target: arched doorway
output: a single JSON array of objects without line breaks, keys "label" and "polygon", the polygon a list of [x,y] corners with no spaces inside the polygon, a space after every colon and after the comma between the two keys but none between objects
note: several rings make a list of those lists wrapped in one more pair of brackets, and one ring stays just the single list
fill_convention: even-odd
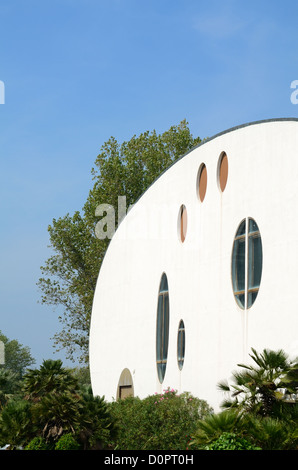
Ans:
[{"label": "arched doorway", "polygon": [[117,398],[123,399],[130,396],[134,396],[133,382],[131,373],[130,373],[129,369],[125,368],[121,373],[117,388]]}]

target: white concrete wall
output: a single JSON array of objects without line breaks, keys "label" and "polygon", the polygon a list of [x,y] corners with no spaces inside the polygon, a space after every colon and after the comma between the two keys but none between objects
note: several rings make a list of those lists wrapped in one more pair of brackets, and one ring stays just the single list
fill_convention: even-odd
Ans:
[{"label": "white concrete wall", "polygon": [[[135,396],[144,397],[169,387],[190,392],[217,409],[224,396],[216,388],[218,381],[229,378],[239,362],[248,362],[251,346],[261,352],[264,348],[283,349],[292,356],[298,355],[297,321],[298,237],[298,122],[294,120],[257,123],[235,129],[211,139],[182,158],[163,174],[144,194],[127,215],[113,237],[99,273],[92,314],[90,337],[90,362],[93,391],[109,400],[116,396],[119,378],[123,369],[128,368],[132,374]],[[263,248],[263,268],[260,288],[256,301],[248,311],[241,310],[235,302],[231,281],[231,257],[234,237],[239,224],[246,217],[253,217],[259,226]],[[170,335],[167,366],[164,382],[160,384],[157,377],[155,353],[157,301],[160,280],[163,272],[168,276],[170,309]],[[227,152],[229,167],[227,186],[223,194],[219,190],[217,180],[218,159],[222,151]],[[184,367],[180,372],[177,363],[177,334],[180,318],[185,322],[186,344]],[[198,200],[196,189],[197,172],[202,162],[206,164],[208,176],[207,192],[203,204]],[[181,203],[187,207],[188,223],[186,239],[183,244],[178,240],[177,229],[178,214]]]}]

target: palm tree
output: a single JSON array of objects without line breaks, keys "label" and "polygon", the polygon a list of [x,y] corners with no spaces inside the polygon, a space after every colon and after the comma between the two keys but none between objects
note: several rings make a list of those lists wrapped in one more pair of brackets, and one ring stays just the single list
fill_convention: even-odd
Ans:
[{"label": "palm tree", "polygon": [[266,349],[259,355],[253,347],[250,356],[254,361],[253,365],[238,364],[244,371],[233,373],[234,385],[229,385],[227,381],[220,382],[217,387],[222,391],[230,393],[231,399],[225,400],[222,404],[222,408],[228,408],[241,406],[247,411],[253,411],[264,416],[271,416],[274,411],[282,406],[286,403],[285,398],[289,393],[293,393],[296,386],[296,392],[298,383],[291,379],[293,372],[297,370],[297,363],[292,363],[283,350],[273,351]]},{"label": "palm tree", "polygon": [[71,371],[62,367],[62,360],[50,360],[52,359],[43,361],[43,362],[39,369],[30,369],[24,377],[23,384],[23,389],[26,398],[35,401],[39,401],[44,396],[50,393],[53,394],[58,394],[63,393],[68,390],[69,391],[75,393],[78,387],[77,379],[72,375]]},{"label": "palm tree", "polygon": [[16,374],[9,370],[8,369],[0,368],[0,409],[4,407],[8,400],[15,396],[20,390],[20,383]]},{"label": "palm tree", "polygon": [[76,434],[78,431],[80,423],[80,414],[79,410],[81,406],[80,401],[80,397],[68,392],[55,394],[49,393],[43,396],[40,401],[34,404],[32,408],[33,420],[39,430],[39,435],[42,435],[47,441],[56,442],[63,434],[68,433]]},{"label": "palm tree", "polygon": [[194,449],[194,447],[203,448],[208,445],[217,440],[223,433],[240,432],[242,428],[243,415],[236,410],[232,409],[233,410],[226,410],[220,413],[216,414],[212,414],[208,415],[202,419],[197,423],[197,428],[192,437],[191,445]]},{"label": "palm tree", "polygon": [[33,437],[36,430],[32,418],[31,405],[28,401],[22,400],[10,400],[3,409],[0,416],[0,445],[8,444],[13,448],[24,445]]},{"label": "palm tree", "polygon": [[104,399],[104,397],[94,396],[92,392],[91,386],[85,386],[81,388],[81,402],[82,406],[79,408],[80,414],[80,439],[83,444],[85,450],[87,449],[91,449],[95,450],[105,448],[115,435],[116,429],[115,420],[110,412],[107,404]]},{"label": "palm tree", "polygon": [[81,405],[78,383],[77,379],[73,376],[71,371],[63,367],[61,360],[44,360],[39,369],[32,369],[28,371],[23,380],[23,391],[26,400],[32,403],[32,418],[37,430],[37,435],[43,437],[48,441],[55,442],[63,434],[77,432],[80,420],[80,414],[79,409]]}]

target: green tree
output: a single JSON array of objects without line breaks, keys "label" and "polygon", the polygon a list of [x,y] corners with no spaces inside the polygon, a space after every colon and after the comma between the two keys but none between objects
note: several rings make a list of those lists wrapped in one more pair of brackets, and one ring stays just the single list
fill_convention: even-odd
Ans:
[{"label": "green tree", "polygon": [[218,384],[219,389],[230,394],[230,398],[225,400],[222,404],[223,408],[237,407],[239,406],[243,408],[247,411],[257,413],[263,416],[271,416],[285,408],[288,404],[286,397],[298,392],[297,381],[293,380],[294,371],[297,372],[297,363],[290,361],[287,355],[283,350],[273,351],[266,349],[260,354],[253,348],[250,356],[254,362],[252,365],[238,364],[238,366],[245,370],[233,372],[233,384],[229,385],[226,380]]},{"label": "green tree", "polygon": [[241,435],[243,427],[243,422],[244,418],[242,414],[238,412],[238,410],[231,409],[215,414],[211,414],[198,421],[195,430],[192,435],[192,439],[191,444],[192,448],[197,448],[201,449],[206,447],[217,441],[223,433],[236,433],[237,435]]},{"label": "green tree", "polygon": [[298,389],[297,374],[297,362],[290,361],[287,354],[283,350],[273,351],[266,349],[260,354],[252,348],[251,358],[254,360],[252,365],[237,364],[244,370],[233,372],[233,384],[229,385],[226,380],[218,384],[221,391],[229,393],[230,398],[225,400],[222,405],[224,411],[207,417],[197,423],[197,428],[192,436],[192,444],[194,448],[230,450],[234,445],[240,450],[251,450],[258,448],[265,450],[298,450],[298,429],[297,425],[298,411],[297,393]]},{"label": "green tree", "polygon": [[92,390],[90,386],[85,386],[80,389],[81,396],[80,419],[79,433],[78,438],[85,450],[100,450],[108,447],[109,444],[116,434],[116,429],[115,420],[110,412],[109,405],[105,402],[104,397],[93,396]]},{"label": "green tree", "polygon": [[20,381],[17,375],[9,370],[5,369],[0,369],[0,410],[6,405],[9,400],[16,396],[20,393],[21,385]]},{"label": "green tree", "polygon": [[182,450],[187,448],[192,434],[196,428],[197,422],[204,417],[213,411],[204,400],[200,400],[187,393],[179,395],[173,390],[167,390],[162,394],[151,395],[144,399],[136,397],[129,397],[123,400],[118,400],[110,404],[111,408],[111,412],[115,419],[116,426],[118,431],[115,439],[112,443],[114,448],[122,450]]},{"label": "green tree", "polygon": [[71,434],[75,435],[80,425],[80,415],[79,410],[81,406],[80,396],[69,392],[68,390],[62,393],[49,393],[43,396],[38,402],[33,405],[32,410],[33,420],[41,435],[48,442],[56,442],[62,435],[71,433]]},{"label": "green tree", "polygon": [[76,393],[78,386],[77,379],[72,374],[70,370],[64,368],[61,360],[54,360],[50,359],[48,360],[44,360],[39,369],[29,369],[23,379],[23,391],[26,399],[37,402],[43,397],[49,395],[58,395],[66,393],[64,392]]},{"label": "green tree", "polygon": [[5,364],[2,366],[0,366],[0,370],[2,368],[9,370],[15,374],[21,379],[25,372],[28,367],[35,363],[35,359],[31,355],[29,347],[21,345],[17,340],[9,340],[0,330],[0,341],[4,342],[5,354]]},{"label": "green tree", "polygon": [[79,450],[80,448],[80,444],[79,444],[71,433],[67,433],[69,434],[64,434],[64,435],[60,437],[55,446],[55,450]]},{"label": "green tree", "polygon": [[201,141],[199,137],[194,139],[185,120],[161,134],[147,131],[121,144],[113,137],[103,144],[91,171],[94,184],[81,211],[77,211],[72,215],[68,214],[58,219],[54,219],[48,229],[52,254],[41,268],[42,276],[38,282],[41,293],[41,302],[58,308],[61,313],[59,317],[62,327],[61,331],[56,333],[54,337],[56,349],[65,349],[70,360],[77,356],[83,362],[88,362],[88,338],[93,297],[100,266],[110,240],[108,237],[100,239],[95,234],[96,225],[101,220],[95,209],[101,204],[110,204],[115,210],[115,229],[122,214],[118,210],[118,197],[125,196],[127,208],[135,202],[163,171],[167,169],[171,164]]},{"label": "green tree", "polygon": [[268,416],[262,417],[249,414],[247,421],[245,432],[249,437],[251,441],[264,450],[298,450],[298,428],[297,424],[298,412],[298,405],[292,405],[291,413],[284,413],[277,417],[272,417]]},{"label": "green tree", "polygon": [[78,393],[78,380],[73,376],[71,371],[63,367],[62,360],[44,360],[39,369],[29,369],[23,379],[23,388],[24,398],[32,404],[32,419],[38,431],[38,437],[43,437],[48,442],[55,442],[65,433],[75,433],[79,423],[79,417],[80,397]]},{"label": "green tree", "polygon": [[32,417],[32,406],[28,401],[22,400],[10,400],[2,410],[0,416],[0,444],[2,445],[8,444],[13,448],[22,447],[27,444],[27,442],[33,438],[36,431]]},{"label": "green tree", "polygon": [[25,450],[39,450],[37,451],[44,450],[50,450],[50,448],[46,441],[43,437],[35,437],[25,446]]},{"label": "green tree", "polygon": [[206,450],[260,450],[262,449],[253,445],[244,438],[240,437],[233,433],[224,432],[218,439],[209,445],[203,448]]}]

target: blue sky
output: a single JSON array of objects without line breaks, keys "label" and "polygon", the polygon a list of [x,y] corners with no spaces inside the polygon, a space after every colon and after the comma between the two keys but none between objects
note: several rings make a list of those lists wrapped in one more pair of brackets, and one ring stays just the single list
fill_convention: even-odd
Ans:
[{"label": "blue sky", "polygon": [[194,136],[209,137],[233,126],[256,120],[281,117],[298,117],[298,106],[291,102],[291,81],[298,79],[297,24],[298,4],[285,0],[238,1],[166,0],[0,0],[0,80],[5,84],[5,103],[0,105],[0,329],[7,336],[29,347],[38,364],[49,357],[64,357],[63,353],[53,355],[52,337],[60,328],[56,311],[37,303],[40,297],[36,284],[40,275],[40,267],[50,255],[47,227],[53,219],[82,208],[92,184],[91,169],[102,144],[113,135],[121,142],[148,130],[162,132],[186,118]]}]

